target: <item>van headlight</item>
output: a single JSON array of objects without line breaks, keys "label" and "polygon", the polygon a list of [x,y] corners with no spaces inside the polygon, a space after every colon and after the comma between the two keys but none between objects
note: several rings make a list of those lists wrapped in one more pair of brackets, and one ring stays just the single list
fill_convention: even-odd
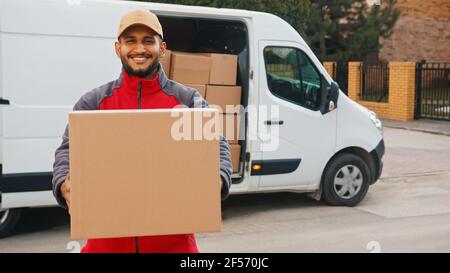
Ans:
[{"label": "van headlight", "polygon": [[381,120],[380,120],[375,112],[368,110],[370,118],[380,133],[381,134],[383,135],[383,129]]}]

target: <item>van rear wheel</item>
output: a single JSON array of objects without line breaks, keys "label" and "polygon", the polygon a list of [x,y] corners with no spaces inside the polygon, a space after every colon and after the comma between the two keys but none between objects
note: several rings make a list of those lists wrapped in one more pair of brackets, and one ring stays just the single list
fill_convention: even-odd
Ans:
[{"label": "van rear wheel", "polygon": [[327,167],[324,174],[323,181],[323,198],[328,204],[336,206],[355,206],[364,198],[368,190],[370,183],[370,171],[366,162],[359,157],[353,154],[342,154],[333,159],[333,160]]},{"label": "van rear wheel", "polygon": [[0,209],[0,238],[3,238],[7,236],[13,231],[19,220],[21,215],[22,210],[19,208],[15,208],[17,209]]}]

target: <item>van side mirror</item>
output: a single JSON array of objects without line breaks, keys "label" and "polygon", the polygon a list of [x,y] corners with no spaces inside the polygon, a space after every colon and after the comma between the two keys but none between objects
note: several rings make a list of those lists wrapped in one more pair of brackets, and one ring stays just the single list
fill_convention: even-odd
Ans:
[{"label": "van side mirror", "polygon": [[339,87],[337,82],[333,81],[332,81],[329,87],[330,91],[329,89],[329,94],[330,94],[332,99],[337,97],[339,93]]},{"label": "van side mirror", "polygon": [[337,103],[339,92],[339,88],[338,84],[334,81],[331,81],[331,83],[328,83],[324,77],[322,76],[321,90],[322,94],[321,99],[321,105],[320,110],[322,114],[325,114],[337,108]]}]

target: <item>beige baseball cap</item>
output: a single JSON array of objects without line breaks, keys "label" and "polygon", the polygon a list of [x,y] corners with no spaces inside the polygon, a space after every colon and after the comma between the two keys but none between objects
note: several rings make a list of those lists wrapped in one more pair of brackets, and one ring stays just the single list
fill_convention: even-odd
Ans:
[{"label": "beige baseball cap", "polygon": [[130,26],[138,24],[143,25],[148,27],[160,35],[163,40],[163,32],[162,27],[156,15],[148,10],[133,10],[129,12],[122,16],[118,30],[118,37],[120,37],[123,32]]}]

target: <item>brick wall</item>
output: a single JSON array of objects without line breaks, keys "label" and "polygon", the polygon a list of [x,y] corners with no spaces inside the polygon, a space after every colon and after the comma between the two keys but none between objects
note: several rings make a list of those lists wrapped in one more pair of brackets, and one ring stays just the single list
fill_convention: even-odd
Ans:
[{"label": "brick wall", "polygon": [[389,62],[389,95],[388,102],[374,102],[361,100],[361,62],[349,62],[349,68],[348,91],[348,96],[355,101],[377,113],[382,118],[394,120],[406,121],[414,119],[415,82],[415,62]]},{"label": "brick wall", "polygon": [[393,29],[392,34],[388,39],[380,39],[380,42],[383,46],[379,53],[380,59],[390,61],[419,61],[424,59],[430,62],[439,62],[450,61],[450,0],[398,0],[395,6],[400,10],[401,14]]}]

